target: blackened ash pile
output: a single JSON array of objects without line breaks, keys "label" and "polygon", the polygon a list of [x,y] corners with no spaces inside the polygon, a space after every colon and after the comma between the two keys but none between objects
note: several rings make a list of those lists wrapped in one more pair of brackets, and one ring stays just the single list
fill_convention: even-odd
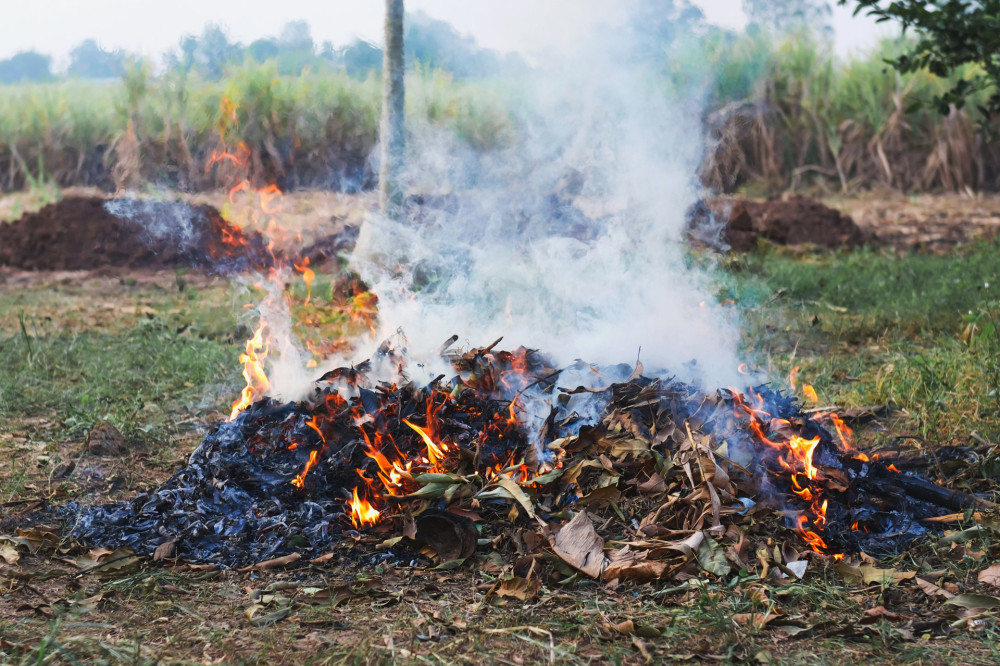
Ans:
[{"label": "blackened ash pile", "polygon": [[[90,507],[69,504],[60,510],[74,537],[89,543],[130,547],[139,554],[152,555],[159,544],[173,541],[176,554],[187,561],[216,563],[236,568],[294,552],[315,556],[328,550],[352,527],[345,504],[361,481],[358,471],[373,479],[379,469],[367,452],[372,443],[385,439],[381,450],[404,459],[419,457],[423,444],[419,434],[402,423],[404,419],[424,425],[431,405],[439,437],[454,444],[448,468],[467,473],[474,464],[492,468],[523,452],[525,440],[518,430],[503,433],[491,425],[508,419],[509,405],[470,388],[436,383],[427,387],[357,386],[365,381],[356,370],[346,368],[304,402],[281,404],[266,398],[210,432],[183,468],[159,488],[138,495],[130,501]],[[354,396],[346,400],[341,395],[345,378],[352,386]]]},{"label": "blackened ash pile", "polygon": [[[535,351],[493,352],[489,347],[451,358],[458,376],[425,386],[376,384],[367,379],[368,363],[327,373],[309,400],[281,405],[266,398],[211,432],[183,468],[165,484],[128,502],[86,508],[64,507],[72,536],[89,543],[113,547],[123,545],[150,556],[161,543],[173,542],[181,559],[238,567],[296,552],[308,557],[325,553],[359,525],[352,517],[348,501],[360,491],[380,512],[380,532],[405,532],[403,516],[449,508],[477,521],[482,534],[522,555],[526,529],[548,537],[575,511],[594,515],[600,541],[629,545],[609,552],[606,577],[667,577],[701,565],[701,549],[730,549],[727,562],[746,564],[748,538],[770,538],[780,531],[806,549],[824,553],[896,553],[932,529],[921,520],[975,505],[973,497],[945,489],[854,448],[843,423],[829,415],[803,413],[795,399],[764,386],[741,393],[725,390],[709,394],[678,381],[642,377],[641,366],[622,382],[628,371],[584,367],[573,376],[617,377],[611,384],[571,388],[556,385],[571,373],[550,368]],[[420,428],[447,451],[432,456]]]}]

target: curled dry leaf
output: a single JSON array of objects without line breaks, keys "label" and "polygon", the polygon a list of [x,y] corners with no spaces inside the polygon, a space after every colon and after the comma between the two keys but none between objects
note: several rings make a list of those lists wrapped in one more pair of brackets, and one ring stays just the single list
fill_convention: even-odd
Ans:
[{"label": "curled dry leaf", "polygon": [[174,556],[176,548],[176,542],[173,540],[168,540],[158,545],[155,550],[153,556],[153,561],[158,561],[171,558]]},{"label": "curled dry leaf", "polygon": [[416,516],[416,531],[415,536],[417,541],[434,549],[441,561],[449,561],[467,558],[473,555],[476,549],[478,534],[475,524],[471,519],[450,512],[430,509]]},{"label": "curled dry leaf", "polygon": [[978,577],[979,582],[996,587],[1000,587],[1000,564],[994,564],[979,572]]},{"label": "curled dry leaf", "polygon": [[655,638],[662,635],[662,631],[653,626],[635,622],[630,619],[618,623],[608,622],[603,623],[603,627],[607,630],[615,633],[632,636],[638,636],[644,638]]},{"label": "curled dry leaf", "polygon": [[246,572],[255,570],[259,571],[283,567],[293,563],[301,559],[301,554],[296,552],[288,555],[264,561],[245,567],[238,569],[239,572]]}]

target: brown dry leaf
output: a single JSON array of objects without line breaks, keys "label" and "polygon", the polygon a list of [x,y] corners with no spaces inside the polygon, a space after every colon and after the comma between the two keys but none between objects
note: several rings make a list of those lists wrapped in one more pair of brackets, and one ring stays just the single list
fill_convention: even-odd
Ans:
[{"label": "brown dry leaf", "polygon": [[593,578],[600,577],[604,564],[603,550],[604,542],[596,532],[592,522],[586,512],[582,511],[560,529],[553,541],[552,546],[554,551],[563,561],[587,575]]},{"label": "brown dry leaf", "polygon": [[601,624],[607,630],[616,633],[632,636],[637,636],[645,638],[654,638],[662,635],[662,631],[652,626],[634,622],[633,620],[627,620],[617,623],[608,621]]},{"label": "brown dry leaf", "polygon": [[926,580],[925,580],[918,577],[915,579],[917,584],[927,596],[934,600],[943,601],[955,596],[950,592]]},{"label": "brown dry leaf", "polygon": [[661,475],[655,472],[646,481],[639,483],[636,487],[639,492],[646,495],[653,495],[665,493],[667,489],[666,483]]},{"label": "brown dry leaf", "polygon": [[541,587],[541,582],[537,579],[528,579],[517,577],[502,580],[502,582],[494,590],[495,595],[502,598],[506,597],[515,598],[523,601],[537,597]]},{"label": "brown dry leaf", "polygon": [[264,561],[245,567],[238,569],[239,572],[246,572],[255,570],[259,571],[282,567],[293,563],[301,559],[301,554],[297,552],[288,555]]},{"label": "brown dry leaf", "polygon": [[898,620],[903,617],[899,614],[888,610],[883,606],[880,605],[866,610],[864,612],[864,618],[860,621],[863,623],[870,623],[881,619],[892,620]]},{"label": "brown dry leaf", "polygon": [[169,559],[173,557],[176,549],[176,542],[172,540],[169,540],[158,545],[154,551],[153,557],[153,561],[159,561],[165,559]]},{"label": "brown dry leaf", "polygon": [[893,569],[881,569],[867,565],[856,567],[841,561],[834,564],[833,568],[845,578],[866,584],[897,584],[904,580],[915,578],[916,572],[903,572]]},{"label": "brown dry leaf", "polygon": [[134,555],[134,551],[126,547],[120,547],[113,551],[106,548],[99,548],[93,549],[86,554],[79,557],[74,560],[68,560],[84,571],[102,573],[112,571],[117,571],[134,566],[139,563],[139,558]]},{"label": "brown dry leaf", "polygon": [[607,565],[604,570],[603,576],[604,580],[633,580],[644,582],[660,579],[665,575],[669,567],[666,562],[658,561],[651,561],[647,559],[648,553],[632,551],[627,546],[619,550],[612,551]]},{"label": "brown dry leaf", "polygon": [[1000,587],[1000,564],[994,564],[979,572],[978,577],[978,581],[996,587]]},{"label": "brown dry leaf", "polygon": [[621,498],[621,493],[614,484],[609,485],[597,488],[591,492],[577,500],[576,504],[580,506],[599,505],[617,501]]},{"label": "brown dry leaf", "polygon": [[43,547],[56,548],[60,542],[60,536],[53,531],[43,528],[31,528],[29,529],[17,529],[17,536],[26,540],[29,550],[33,554]]},{"label": "brown dry leaf", "polygon": [[733,622],[739,626],[744,627],[751,627],[759,630],[764,628],[771,622],[782,616],[769,610],[763,613],[739,613],[732,616]]}]

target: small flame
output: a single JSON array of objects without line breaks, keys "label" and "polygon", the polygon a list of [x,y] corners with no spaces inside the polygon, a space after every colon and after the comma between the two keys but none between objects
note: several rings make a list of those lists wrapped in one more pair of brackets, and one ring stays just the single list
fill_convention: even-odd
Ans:
[{"label": "small flame", "polygon": [[355,528],[359,529],[364,526],[373,525],[378,522],[381,512],[376,508],[366,499],[359,497],[357,486],[352,491],[353,498],[347,502],[349,504],[351,521]]},{"label": "small flame", "polygon": [[813,386],[809,384],[803,384],[802,387],[803,393],[807,400],[815,404],[819,402],[818,396]]},{"label": "small flame", "polygon": [[790,386],[793,391],[797,389],[797,378],[800,370],[800,366],[795,366],[789,373],[788,381]]},{"label": "small flame", "polygon": [[427,448],[427,459],[435,472],[443,471],[438,467],[438,461],[444,458],[445,453],[448,449],[447,445],[443,443],[439,444],[435,442],[429,433],[424,429],[403,418],[403,423],[408,426],[420,435]]},{"label": "small flame", "polygon": [[319,460],[319,451],[314,449],[315,450],[310,451],[309,458],[302,472],[291,481],[292,485],[301,490],[304,488],[306,477],[311,468],[317,464]]}]

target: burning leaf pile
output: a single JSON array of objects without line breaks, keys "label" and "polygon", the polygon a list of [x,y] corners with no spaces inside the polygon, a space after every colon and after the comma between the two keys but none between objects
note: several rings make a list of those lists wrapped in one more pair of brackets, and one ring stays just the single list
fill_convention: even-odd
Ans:
[{"label": "burning leaf pile", "polygon": [[940,523],[926,520],[978,504],[979,499],[940,487],[853,447],[850,429],[835,413],[802,411],[796,399],[767,387],[706,393],[682,382],[643,376],[643,366],[599,368],[580,363],[558,370],[534,350],[496,351],[493,346],[447,355],[455,374],[421,385],[407,379],[405,350],[385,342],[370,361],[324,374],[307,400],[284,404],[269,398],[258,345],[251,340],[244,356],[248,384],[229,421],[215,428],[170,481],[127,502],[85,508],[75,505],[61,509],[77,539],[110,547],[127,546],[144,555],[170,550],[183,559],[239,567],[284,556],[316,557],[354,539],[396,551],[405,543],[422,545],[424,554],[444,561],[469,557],[478,547],[518,558],[515,570],[532,571],[549,562],[563,577],[579,574],[611,580],[685,578],[701,569],[721,575],[759,560],[757,545],[787,529],[795,533],[803,551],[834,557],[896,552]]}]

